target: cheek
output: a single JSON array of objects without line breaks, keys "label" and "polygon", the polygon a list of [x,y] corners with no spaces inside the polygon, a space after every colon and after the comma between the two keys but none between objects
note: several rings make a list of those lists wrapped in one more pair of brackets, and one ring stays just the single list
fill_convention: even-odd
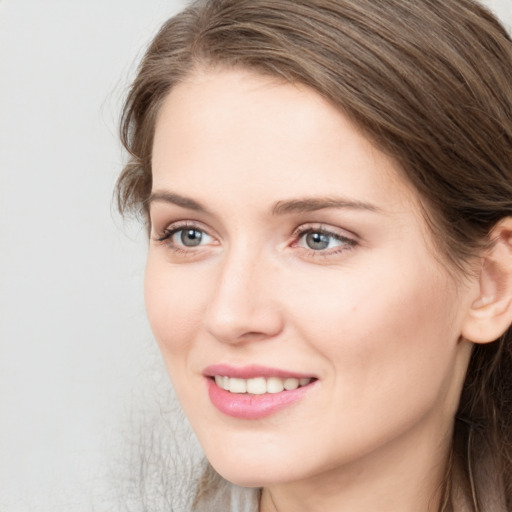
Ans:
[{"label": "cheek", "polygon": [[147,261],[145,277],[145,301],[147,314],[153,333],[167,363],[169,354],[175,355],[188,351],[203,316],[205,298],[207,294],[206,289],[206,282],[189,275],[180,268],[173,266],[150,253]]},{"label": "cheek", "polygon": [[[456,291],[441,273],[427,266],[415,268],[410,267],[407,273],[379,266],[379,272],[372,275],[371,271],[349,275],[348,271],[339,282],[324,280],[321,286],[311,287],[312,283],[304,289],[295,288],[289,297],[294,297],[295,323],[300,326],[301,335],[327,361],[339,403],[351,404],[355,408],[370,408],[413,401],[418,405],[418,398],[423,397],[425,401],[433,401],[447,383],[456,354],[459,335]],[[309,296],[305,294],[306,289],[310,291]]]}]

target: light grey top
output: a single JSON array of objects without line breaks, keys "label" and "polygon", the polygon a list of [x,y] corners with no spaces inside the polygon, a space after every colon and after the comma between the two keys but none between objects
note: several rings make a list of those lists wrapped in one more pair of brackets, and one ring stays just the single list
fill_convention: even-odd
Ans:
[{"label": "light grey top", "polygon": [[223,485],[220,485],[213,494],[209,494],[205,499],[200,501],[194,508],[193,512],[258,512],[259,504],[260,488],[246,488],[237,486],[227,482],[223,482]]}]

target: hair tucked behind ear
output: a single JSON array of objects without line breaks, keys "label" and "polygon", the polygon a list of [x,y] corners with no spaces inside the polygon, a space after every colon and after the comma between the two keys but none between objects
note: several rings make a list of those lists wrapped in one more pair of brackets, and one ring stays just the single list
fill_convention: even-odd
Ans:
[{"label": "hair tucked behind ear", "polygon": [[[123,212],[133,209],[146,213],[146,201],[151,188],[151,154],[154,128],[159,109],[168,92],[196,68],[212,66],[242,67],[310,86],[353,120],[380,148],[392,156],[422,198],[426,218],[448,264],[456,272],[467,272],[467,264],[488,242],[488,233],[499,220],[512,214],[512,43],[503,26],[484,8],[472,0],[208,0],[196,2],[166,23],[147,51],[126,103],[121,130],[123,142],[131,156],[118,182],[118,205]],[[451,510],[453,496],[461,496],[467,510],[501,512],[512,511],[512,342],[510,330],[494,343],[475,347],[457,415],[451,461],[448,471],[444,510]]]}]

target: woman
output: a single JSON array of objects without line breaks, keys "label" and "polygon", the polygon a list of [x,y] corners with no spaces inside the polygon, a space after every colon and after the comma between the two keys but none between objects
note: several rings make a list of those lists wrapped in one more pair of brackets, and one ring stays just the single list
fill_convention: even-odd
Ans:
[{"label": "woman", "polygon": [[145,293],[149,319],[178,396],[211,465],[197,491],[196,510],[306,511],[506,511],[512,508],[511,354],[512,286],[512,41],[491,14],[471,0],[214,0],[197,2],[165,24],[145,54],[125,107],[121,133],[130,157],[117,185],[120,210],[141,209],[150,234]]}]

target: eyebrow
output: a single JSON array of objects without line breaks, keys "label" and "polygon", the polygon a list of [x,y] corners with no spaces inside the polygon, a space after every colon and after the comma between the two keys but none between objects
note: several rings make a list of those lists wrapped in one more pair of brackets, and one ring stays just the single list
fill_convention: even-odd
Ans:
[{"label": "eyebrow", "polygon": [[284,201],[280,201],[275,204],[272,210],[273,215],[279,215],[291,213],[304,213],[316,211],[324,209],[335,208],[362,210],[373,212],[381,212],[380,208],[372,204],[360,201],[337,197],[316,197],[312,198],[295,199]]},{"label": "eyebrow", "polygon": [[[306,213],[330,208],[363,210],[373,212],[380,212],[381,209],[370,203],[338,197],[315,197],[311,198],[307,198],[279,201],[272,207],[272,215],[281,215],[293,213]],[[208,209],[200,203],[193,199],[174,193],[166,191],[156,191],[151,194],[147,201],[148,208],[154,202],[163,202],[173,204],[188,209],[204,213],[210,213]]]},{"label": "eyebrow", "polygon": [[173,193],[165,191],[157,191],[152,193],[147,200],[146,203],[149,208],[153,202],[163,202],[173,204],[184,208],[201,212],[205,213],[209,213],[208,209],[198,202],[190,198]]}]

